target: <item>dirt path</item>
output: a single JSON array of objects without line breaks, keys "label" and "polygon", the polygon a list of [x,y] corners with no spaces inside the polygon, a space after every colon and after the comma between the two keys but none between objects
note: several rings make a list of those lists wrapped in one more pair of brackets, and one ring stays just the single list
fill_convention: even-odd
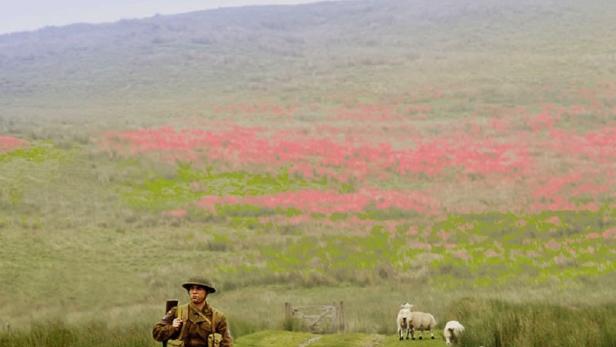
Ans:
[{"label": "dirt path", "polygon": [[322,336],[315,336],[311,338],[299,345],[298,347],[306,347],[312,344],[321,339]]}]

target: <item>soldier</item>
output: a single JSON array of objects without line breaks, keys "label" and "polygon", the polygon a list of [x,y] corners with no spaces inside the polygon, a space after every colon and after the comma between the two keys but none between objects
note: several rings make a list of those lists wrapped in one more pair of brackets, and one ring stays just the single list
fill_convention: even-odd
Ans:
[{"label": "soldier", "polygon": [[194,278],[181,285],[186,289],[190,298],[190,303],[178,306],[171,309],[153,329],[153,337],[158,341],[167,341],[169,346],[200,347],[232,347],[233,343],[224,314],[213,307],[206,302],[207,295],[216,291],[211,282],[206,279],[200,278]]}]

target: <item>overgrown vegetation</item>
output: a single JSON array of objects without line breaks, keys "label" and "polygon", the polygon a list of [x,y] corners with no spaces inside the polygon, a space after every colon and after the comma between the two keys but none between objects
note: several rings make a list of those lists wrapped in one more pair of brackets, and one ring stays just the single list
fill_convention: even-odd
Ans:
[{"label": "overgrown vegetation", "polygon": [[447,315],[454,317],[465,317],[467,331],[460,346],[475,346],[479,345],[490,346],[578,346],[585,345],[603,347],[612,347],[616,342],[616,333],[610,327],[616,324],[616,306],[612,303],[596,306],[580,304],[572,305],[558,305],[530,302],[519,304],[512,304],[496,300],[488,301],[473,299],[463,299],[452,305]]},{"label": "overgrown vegetation", "polygon": [[[186,297],[178,283],[197,273],[214,278],[220,292],[208,299],[227,314],[238,346],[294,346],[311,341],[310,346],[399,346],[393,323],[400,303],[409,302],[435,315],[441,328],[448,319],[458,319],[468,328],[464,346],[614,346],[616,263],[616,92],[613,47],[616,19],[613,3],[526,1],[500,5],[488,0],[433,4],[426,1],[387,0],[314,4],[304,7],[256,8],[214,11],[100,25],[79,25],[0,37],[0,330],[1,346],[156,346],[149,329],[160,317],[165,299]],[[322,336],[299,331],[300,323],[284,320],[284,302],[309,305],[345,301],[346,332]],[[443,346],[441,339],[421,345]]]}]

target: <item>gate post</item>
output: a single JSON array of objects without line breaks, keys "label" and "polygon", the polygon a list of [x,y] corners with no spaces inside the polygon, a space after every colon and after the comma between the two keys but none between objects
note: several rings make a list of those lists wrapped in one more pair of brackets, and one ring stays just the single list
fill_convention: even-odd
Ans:
[{"label": "gate post", "polygon": [[285,302],[285,319],[286,321],[290,321],[292,318],[292,313],[291,304],[287,302]]},{"label": "gate post", "polygon": [[345,322],[344,315],[344,310],[343,301],[340,301],[338,307],[337,311],[338,323],[338,330],[340,331],[344,331],[345,329],[345,325],[344,320]]}]

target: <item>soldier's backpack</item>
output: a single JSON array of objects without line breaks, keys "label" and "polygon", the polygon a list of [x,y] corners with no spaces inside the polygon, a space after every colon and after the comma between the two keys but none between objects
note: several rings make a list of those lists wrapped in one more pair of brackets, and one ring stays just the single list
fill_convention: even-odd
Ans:
[{"label": "soldier's backpack", "polygon": [[[222,335],[214,331],[216,327],[216,323],[220,320],[221,312],[211,307],[212,312],[212,320],[211,320],[201,313],[197,312],[202,318],[209,322],[212,328],[213,332],[208,335],[208,347],[219,347],[220,343],[222,339]],[[184,340],[186,332],[185,328],[188,324],[183,324],[179,335],[177,339],[167,341],[167,345],[171,347],[184,347]],[[185,304],[177,306],[176,317],[180,318],[184,322],[188,321],[188,304]]]}]

